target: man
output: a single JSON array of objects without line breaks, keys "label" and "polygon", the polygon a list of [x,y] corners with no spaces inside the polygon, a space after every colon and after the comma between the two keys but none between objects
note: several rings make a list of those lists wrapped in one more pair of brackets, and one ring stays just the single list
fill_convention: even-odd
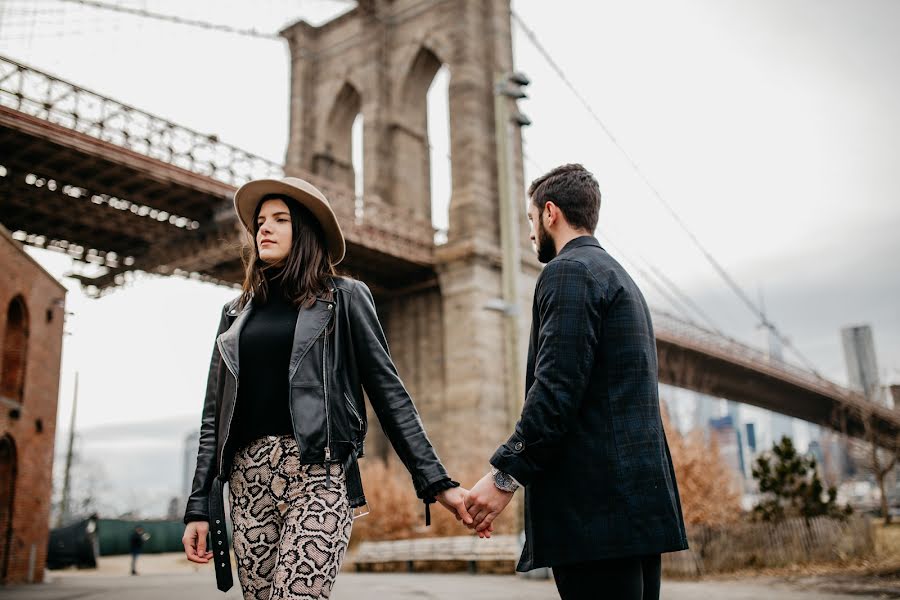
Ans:
[{"label": "man", "polygon": [[138,575],[136,568],[137,562],[143,548],[144,542],[150,538],[150,537],[141,526],[136,526],[133,531],[130,537],[129,542],[131,557],[131,575]]},{"label": "man", "polygon": [[476,530],[481,536],[510,501],[518,485],[525,488],[525,544],[517,571],[552,566],[562,599],[605,598],[620,600],[658,599],[660,582],[660,553],[687,549],[679,496],[659,409],[656,348],[649,310],[639,289],[621,266],[607,254],[592,234],[598,222],[601,195],[595,178],[578,164],[561,166],[534,181],[529,188],[531,238],[540,261],[547,264],[536,282],[526,378],[526,399],[513,435],[491,458],[492,471],[473,487],[466,501]]}]

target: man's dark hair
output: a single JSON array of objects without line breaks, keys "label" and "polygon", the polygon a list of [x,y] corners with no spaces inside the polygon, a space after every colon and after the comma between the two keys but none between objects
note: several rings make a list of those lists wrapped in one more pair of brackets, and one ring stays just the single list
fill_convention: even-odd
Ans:
[{"label": "man's dark hair", "polygon": [[528,193],[537,208],[542,212],[547,202],[551,201],[559,207],[568,222],[572,227],[585,230],[593,233],[597,226],[601,201],[601,196],[598,183],[592,174],[580,164],[566,164],[556,168],[536,179],[530,185]]}]

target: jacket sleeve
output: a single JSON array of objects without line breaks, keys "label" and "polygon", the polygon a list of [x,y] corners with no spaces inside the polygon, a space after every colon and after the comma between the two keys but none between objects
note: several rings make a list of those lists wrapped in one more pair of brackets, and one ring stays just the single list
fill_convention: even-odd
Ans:
[{"label": "jacket sleeve", "polygon": [[[209,367],[206,391],[202,412],[196,467],[192,485],[192,490],[188,499],[183,522],[208,520],[208,497],[215,474],[214,463],[217,443],[216,436],[217,401],[219,382],[224,365],[221,355],[214,341]],[[216,339],[225,330],[227,324],[226,313],[228,304],[223,309],[216,335]]]},{"label": "jacket sleeve", "polygon": [[599,285],[584,265],[574,260],[558,259],[549,263],[542,272],[535,295],[535,303],[540,321],[535,350],[533,382],[527,391],[523,409],[513,435],[495,452],[490,462],[497,469],[512,476],[520,484],[527,485],[543,470],[550,466],[556,451],[577,417],[588,385],[598,343],[601,324],[601,311]]},{"label": "jacket sleeve", "polygon": [[411,476],[418,496],[423,499],[433,483],[450,479],[425,432],[419,413],[398,374],[390,354],[387,342],[378,318],[371,292],[364,283],[357,281],[348,308],[351,324],[351,334],[355,357],[364,389],[387,437]]}]

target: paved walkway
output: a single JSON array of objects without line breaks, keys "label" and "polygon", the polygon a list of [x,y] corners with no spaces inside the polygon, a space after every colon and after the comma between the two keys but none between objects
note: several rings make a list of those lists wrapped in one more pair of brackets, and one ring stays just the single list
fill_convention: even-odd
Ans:
[{"label": "paved walkway", "polygon": [[[28,586],[11,586],[0,590],[0,596],[5,600],[141,600],[242,600],[237,586],[224,595],[215,589],[214,580],[210,567],[196,567],[175,555],[142,556],[143,575],[133,577],[127,575],[128,565],[127,557],[104,559],[96,571],[75,571],[49,572],[47,583]],[[521,577],[457,574],[361,574],[346,572],[341,574],[332,596],[332,600],[404,600],[408,599],[455,600],[462,597],[468,600],[510,599],[521,600],[557,600],[558,596],[552,581],[526,579]],[[684,582],[680,581],[664,581],[662,596],[663,600],[859,600],[867,598],[900,597],[900,590],[894,595],[828,594],[819,589],[804,589],[770,580]]]}]

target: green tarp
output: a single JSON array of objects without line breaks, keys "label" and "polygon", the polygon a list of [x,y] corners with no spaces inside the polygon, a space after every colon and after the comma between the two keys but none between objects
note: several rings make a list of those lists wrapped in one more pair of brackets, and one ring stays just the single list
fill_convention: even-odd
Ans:
[{"label": "green tarp", "polygon": [[98,524],[97,531],[99,535],[99,548],[101,556],[117,555],[130,553],[130,538],[136,526],[141,526],[150,537],[144,543],[142,552],[147,553],[178,552],[183,551],[182,537],[184,533],[184,524],[178,520],[136,520],[100,519]]}]

